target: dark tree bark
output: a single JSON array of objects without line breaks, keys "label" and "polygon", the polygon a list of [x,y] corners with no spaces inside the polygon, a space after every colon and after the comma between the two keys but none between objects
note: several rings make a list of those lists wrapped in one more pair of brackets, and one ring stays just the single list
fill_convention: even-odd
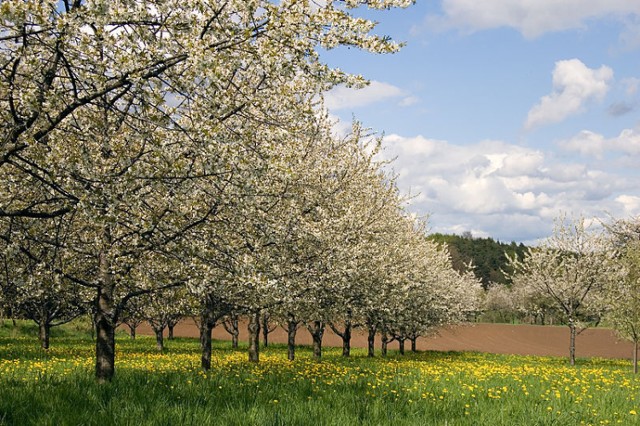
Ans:
[{"label": "dark tree bark", "polygon": [[404,355],[405,353],[405,343],[406,339],[404,338],[396,338],[399,344],[399,351],[400,355]]},{"label": "dark tree bark", "polygon": [[386,329],[383,328],[383,329],[381,337],[381,355],[383,356],[387,356],[388,347],[388,343],[390,342]]},{"label": "dark tree bark", "polygon": [[270,315],[267,311],[262,314],[261,321],[261,329],[263,337],[263,343],[265,348],[268,347],[269,340],[268,339],[269,334],[274,331],[277,327],[277,324],[272,326],[271,327],[269,323],[270,319]]},{"label": "dark tree bark", "polygon": [[634,374],[637,374],[638,372],[638,359],[639,343],[637,339],[634,342],[633,362],[633,368]]},{"label": "dark tree bark", "polygon": [[366,325],[368,332],[368,357],[375,357],[375,338],[378,331],[379,325],[375,320],[368,318],[366,321]]},{"label": "dark tree bark", "polygon": [[248,352],[249,357],[249,361],[257,363],[259,362],[259,349],[260,327],[260,312],[251,313],[249,317],[248,331],[249,337],[249,348]]},{"label": "dark tree bark", "polygon": [[96,334],[96,378],[99,383],[103,383],[112,380],[115,372],[115,329],[114,322],[107,313],[113,310],[113,305],[111,295],[104,289],[100,289],[98,297],[99,308],[95,314]]},{"label": "dark tree bark", "polygon": [[129,328],[129,334],[131,339],[135,339],[136,337],[136,329],[137,327],[135,325],[127,324]]},{"label": "dark tree bark", "polygon": [[[106,253],[100,253],[99,262],[99,277],[102,285],[98,289],[96,304],[95,320],[96,328],[96,368],[95,372],[97,381],[100,383],[111,381],[115,373],[115,332],[117,321],[115,305],[113,299],[114,287],[113,278],[110,271],[110,266]],[[108,230],[105,231],[108,237]]]},{"label": "dark tree bark", "polygon": [[42,349],[46,349],[45,350],[49,349],[50,337],[50,324],[46,321],[42,321],[38,324],[39,326],[39,338],[41,345]]},{"label": "dark tree bark", "polygon": [[575,349],[575,344],[577,331],[576,326],[573,320],[571,319],[569,320],[570,338],[570,352],[569,357],[570,365],[573,366],[575,365],[575,360],[576,356]]},{"label": "dark tree bark", "polygon": [[351,319],[347,318],[344,324],[344,330],[341,331],[338,327],[331,323],[329,324],[334,333],[338,335],[342,340],[342,356],[346,357],[350,357],[350,350],[351,346],[350,343],[352,335],[352,326]]},{"label": "dark tree bark", "polygon": [[374,357],[375,353],[375,338],[377,330],[375,326],[370,325],[368,328],[368,357]]},{"label": "dark tree bark", "polygon": [[239,341],[239,324],[238,313],[232,312],[227,320],[223,322],[223,326],[227,332],[231,335],[232,341],[232,348],[237,349]]},{"label": "dark tree bark", "polygon": [[154,326],[153,329],[155,334],[156,340],[156,349],[161,352],[164,350],[164,337],[163,335],[164,327],[158,327]]},{"label": "dark tree bark", "polygon": [[410,339],[411,343],[411,351],[415,353],[416,351],[417,353],[417,336],[414,336]]},{"label": "dark tree bark", "polygon": [[203,314],[200,319],[199,330],[200,328],[200,341],[202,353],[201,356],[201,368],[205,371],[210,370],[211,366],[212,342],[212,331],[215,325],[215,322],[211,321],[207,315]]},{"label": "dark tree bark", "polygon": [[322,356],[322,340],[325,328],[325,323],[321,321],[314,321],[310,327],[308,327],[310,332],[312,336],[313,344],[313,358],[319,361]]},{"label": "dark tree bark", "polygon": [[123,319],[122,323],[127,325],[129,329],[129,335],[131,339],[135,339],[136,338],[136,334],[137,328],[141,323],[142,325],[143,320],[140,316],[136,315],[128,315]]},{"label": "dark tree bark", "polygon": [[287,338],[288,352],[288,359],[292,362],[295,358],[295,343],[297,331],[300,322],[296,321],[291,315],[287,324],[287,332],[288,340]]},{"label": "dark tree bark", "polygon": [[342,356],[347,357],[351,356],[350,355],[350,348],[351,348],[350,344],[352,332],[352,328],[350,323],[348,323],[345,327],[344,333],[342,337],[343,343],[343,347]]},{"label": "dark tree bark", "polygon": [[262,324],[261,328],[263,336],[263,344],[264,348],[268,348],[268,336],[270,331],[269,328],[269,322],[270,316],[268,312],[264,312],[262,316]]},{"label": "dark tree bark", "polygon": [[168,333],[168,340],[173,340],[174,338],[174,328],[176,324],[172,322],[167,325]]}]

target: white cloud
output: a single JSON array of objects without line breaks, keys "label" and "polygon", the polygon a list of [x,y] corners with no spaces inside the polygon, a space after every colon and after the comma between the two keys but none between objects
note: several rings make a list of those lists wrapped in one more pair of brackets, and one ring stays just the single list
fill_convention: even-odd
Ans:
[{"label": "white cloud", "polygon": [[580,163],[573,160],[564,161],[542,151],[498,141],[489,140],[463,146],[421,136],[409,137],[394,134],[384,137],[384,157],[396,159],[392,166],[399,172],[398,185],[403,193],[421,194],[411,201],[410,209],[421,214],[431,213],[431,225],[434,232],[459,232],[470,229],[475,235],[489,235],[505,241],[515,240],[532,242],[549,234],[553,219],[561,211],[589,216],[602,216],[604,211],[615,214],[625,213],[620,200],[631,200],[626,198],[618,199],[622,194],[633,197],[638,196],[639,180],[625,178],[595,166]]},{"label": "white cloud", "polygon": [[636,130],[630,129],[626,129],[621,132],[619,136],[613,139],[613,145],[620,151],[632,156],[636,156],[640,155],[640,133]]},{"label": "white cloud", "polygon": [[609,89],[609,82],[613,77],[613,71],[608,67],[604,65],[597,69],[590,69],[578,59],[557,61],[553,73],[553,92],[541,98],[540,102],[529,111],[524,128],[529,129],[546,124],[558,122],[583,110],[585,104],[591,100],[602,100]]},{"label": "white cloud", "polygon": [[399,150],[403,153],[409,156],[417,155],[430,156],[447,149],[448,143],[445,141],[424,138],[423,136],[419,136],[412,138],[405,138],[401,136],[393,134],[391,134],[385,137],[386,146],[395,151]]},{"label": "white cloud", "polygon": [[[513,28],[521,33],[527,38],[534,38],[546,33],[586,27],[589,20],[612,17],[623,20],[640,14],[640,3],[636,0],[495,0],[488,1],[467,0],[443,0],[442,7],[444,16],[428,17],[425,26],[434,27],[445,29],[456,28],[469,32],[504,27]],[[638,33],[633,32],[625,37],[635,40],[633,35]]]},{"label": "white cloud", "polygon": [[412,106],[420,102],[419,98],[415,96],[408,96],[401,100],[398,104],[399,106],[404,107]]},{"label": "white cloud", "polygon": [[640,131],[632,129],[624,129],[618,136],[609,138],[597,133],[586,130],[582,131],[569,140],[560,142],[560,146],[564,149],[570,152],[577,152],[585,156],[590,156],[601,160],[607,152],[618,152],[633,157],[640,156]]},{"label": "white cloud", "polygon": [[329,91],[325,95],[325,106],[332,111],[362,107],[384,101],[387,102],[392,101],[401,106],[409,106],[418,102],[418,99],[402,89],[387,83],[376,81],[371,81],[370,84],[361,89],[348,88],[344,86],[338,86]]},{"label": "white cloud", "polygon": [[590,156],[600,159],[602,158],[605,148],[605,138],[601,135],[590,131],[584,130],[569,140],[563,141],[560,142],[560,146],[565,150],[580,153],[581,155]]},{"label": "white cloud", "polygon": [[636,216],[640,215],[640,197],[631,195],[620,195],[614,200],[621,205],[624,212],[624,216]]}]

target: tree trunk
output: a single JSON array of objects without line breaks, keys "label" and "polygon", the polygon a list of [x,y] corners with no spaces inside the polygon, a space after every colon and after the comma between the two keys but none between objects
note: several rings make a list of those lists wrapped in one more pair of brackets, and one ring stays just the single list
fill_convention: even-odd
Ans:
[{"label": "tree trunk", "polygon": [[172,323],[167,326],[168,330],[168,340],[173,340],[174,338],[174,330],[175,324]]},{"label": "tree trunk", "polygon": [[[118,311],[114,298],[116,285],[114,279],[111,269],[111,260],[107,252],[103,249],[98,252],[98,260],[99,262],[97,274],[98,282],[95,309],[96,349],[96,358],[95,373],[98,383],[104,383],[112,380],[115,373],[115,334],[118,317]],[[107,248],[112,246],[112,239],[110,225],[104,225],[102,236],[102,240]],[[106,206],[104,206],[103,212],[106,212]]]},{"label": "tree trunk", "polygon": [[202,315],[200,321],[200,342],[202,351],[201,358],[201,368],[205,371],[210,370],[211,366],[212,342],[212,331],[214,327],[208,319],[206,315]]},{"label": "tree trunk", "polygon": [[136,337],[136,326],[135,326],[128,324],[129,330],[130,328],[130,332],[129,334],[131,339],[135,339]]},{"label": "tree trunk", "polygon": [[161,352],[164,350],[164,339],[163,334],[164,328],[162,327],[153,327],[154,333],[155,331],[156,343],[156,349]]},{"label": "tree trunk", "polygon": [[381,339],[381,355],[383,356],[387,356],[387,353],[389,340],[387,332],[383,328]]},{"label": "tree trunk", "polygon": [[259,350],[260,328],[260,312],[250,314],[249,319],[248,329],[249,337],[249,361],[257,363],[259,362]]},{"label": "tree trunk", "polygon": [[330,322],[329,325],[336,335],[338,335],[342,340],[342,357],[349,357],[351,345],[350,344],[352,336],[352,330],[353,328],[350,316],[347,316],[347,318],[344,322],[344,330],[340,329]]},{"label": "tree trunk", "polygon": [[314,321],[310,330],[312,336],[313,342],[313,359],[320,361],[322,354],[322,340],[325,328],[325,324],[321,321]]},{"label": "tree trunk", "polygon": [[400,355],[404,355],[405,353],[405,338],[398,338],[399,347],[399,351]]},{"label": "tree trunk", "polygon": [[374,357],[375,341],[376,329],[377,328],[373,326],[369,326],[368,329],[368,357]]},{"label": "tree trunk", "polygon": [[412,338],[411,339],[411,351],[415,353],[416,351],[417,353],[417,336],[416,336]]},{"label": "tree trunk", "polygon": [[234,312],[230,312],[228,318],[222,322],[225,331],[231,335],[232,348],[237,350],[239,341],[238,342],[239,334],[239,325],[238,314]]},{"label": "tree trunk", "polygon": [[43,320],[39,323],[39,338],[41,345],[42,349],[46,349],[45,350],[49,349],[50,333],[50,325],[47,321]]},{"label": "tree trunk", "polygon": [[232,314],[231,323],[232,348],[236,349],[238,348],[239,340],[239,332],[238,315],[236,314]]},{"label": "tree trunk", "polygon": [[112,380],[115,372],[115,331],[114,320],[110,317],[108,313],[113,311],[113,304],[111,296],[106,289],[99,289],[98,302],[98,308],[95,315],[96,333],[96,368],[95,372],[98,383],[104,383]]},{"label": "tree trunk", "polygon": [[352,335],[352,326],[350,321],[346,321],[345,323],[345,327],[344,332],[342,336],[343,345],[342,356],[345,357],[349,357],[350,355],[350,347],[351,349],[350,343]]},{"label": "tree trunk", "polygon": [[570,340],[569,357],[570,365],[573,366],[575,365],[575,350],[576,330],[576,326],[573,320],[569,320],[570,336]]},{"label": "tree trunk", "polygon": [[270,316],[266,311],[262,316],[262,324],[263,344],[264,348],[267,348],[268,346],[269,324],[269,320]]},{"label": "tree trunk", "polygon": [[290,318],[288,322],[287,332],[288,336],[287,344],[288,346],[288,359],[292,362],[295,358],[295,342],[298,325],[298,322]]},{"label": "tree trunk", "polygon": [[[95,322],[96,328],[96,361],[95,372],[97,381],[100,383],[111,381],[115,373],[115,333],[117,321],[116,309],[113,298],[115,287],[110,269],[110,263],[106,253],[100,251],[99,258],[99,272],[98,270],[100,284],[98,291],[96,302]],[[105,228],[105,233],[108,243],[111,240],[109,230]]]},{"label": "tree trunk", "polygon": [[634,342],[633,364],[633,368],[634,374],[637,374],[638,372],[638,357],[639,343],[637,339]]}]

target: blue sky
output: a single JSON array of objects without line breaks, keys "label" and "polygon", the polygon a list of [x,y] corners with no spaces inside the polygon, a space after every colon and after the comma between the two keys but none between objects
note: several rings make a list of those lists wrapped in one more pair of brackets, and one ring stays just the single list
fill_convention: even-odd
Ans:
[{"label": "blue sky", "polygon": [[399,54],[380,56],[343,48],[321,54],[328,63],[349,72],[363,74],[372,84],[358,91],[339,87],[326,94],[326,103],[332,116],[348,124],[353,116],[384,137],[385,157],[397,157],[393,165],[401,192],[414,194],[409,210],[429,217],[432,232],[459,233],[470,230],[474,235],[531,243],[550,234],[554,218],[561,213],[592,218],[640,216],[640,0],[420,0],[408,9],[365,13],[380,23],[376,31],[408,44]]}]

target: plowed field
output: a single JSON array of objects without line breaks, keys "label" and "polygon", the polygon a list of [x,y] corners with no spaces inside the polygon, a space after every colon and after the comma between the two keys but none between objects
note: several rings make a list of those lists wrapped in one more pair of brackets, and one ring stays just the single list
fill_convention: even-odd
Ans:
[{"label": "plowed field", "polygon": [[[467,326],[458,326],[441,329],[437,335],[419,339],[417,346],[419,350],[456,351],[475,351],[493,353],[550,356],[568,356],[569,334],[569,327],[526,325],[494,324],[474,324]],[[604,328],[594,328],[583,331],[576,339],[576,357],[632,358],[632,344],[619,339],[612,330]],[[176,326],[174,332],[177,337],[198,337],[198,330],[193,320],[185,320]],[[324,346],[341,346],[341,339],[327,327],[323,341]],[[269,335],[270,342],[286,343],[286,332],[279,327]],[[353,332],[352,347],[366,347],[367,342],[365,333]],[[298,344],[311,345],[311,338],[306,329],[300,327],[296,340]],[[212,334],[215,339],[231,339],[222,326],[217,326]],[[153,334],[147,325],[141,325],[137,332],[144,334]],[[247,340],[246,324],[241,324],[240,339]],[[397,348],[397,342],[392,342],[389,347],[393,349]],[[375,344],[379,348],[379,338]]]}]

